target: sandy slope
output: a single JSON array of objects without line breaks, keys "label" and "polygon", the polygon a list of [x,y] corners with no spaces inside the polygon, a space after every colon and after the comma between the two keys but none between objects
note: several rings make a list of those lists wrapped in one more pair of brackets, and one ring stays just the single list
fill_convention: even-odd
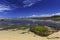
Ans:
[{"label": "sandy slope", "polygon": [[51,40],[60,40],[60,31],[57,32],[52,34],[48,36],[48,39]]},{"label": "sandy slope", "polygon": [[30,32],[29,33],[21,34],[23,31],[21,30],[19,31],[0,31],[0,40],[47,40],[46,37],[41,37],[34,34]]}]

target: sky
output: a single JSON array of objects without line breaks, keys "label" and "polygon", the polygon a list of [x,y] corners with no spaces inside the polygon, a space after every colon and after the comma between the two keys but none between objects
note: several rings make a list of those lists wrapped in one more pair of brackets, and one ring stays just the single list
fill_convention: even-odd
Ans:
[{"label": "sky", "polygon": [[46,16],[44,17],[49,16],[56,15],[60,15],[60,0],[0,0],[0,18],[14,18],[27,17],[41,17]]}]

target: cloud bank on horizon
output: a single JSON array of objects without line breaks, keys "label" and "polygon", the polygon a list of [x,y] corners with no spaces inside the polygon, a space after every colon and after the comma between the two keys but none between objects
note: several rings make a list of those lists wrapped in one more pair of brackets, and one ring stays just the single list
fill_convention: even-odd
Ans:
[{"label": "cloud bank on horizon", "polygon": [[37,15],[33,14],[33,15],[27,17],[50,17],[55,15],[59,15],[60,17],[60,13],[56,13],[52,14],[47,14]]},{"label": "cloud bank on horizon", "polygon": [[[3,17],[9,17],[13,18],[20,17],[27,17],[25,16],[29,17],[44,17],[56,15],[60,15],[60,0],[0,0],[0,16]],[[54,13],[54,14],[53,15],[53,13]],[[34,15],[32,15],[32,14],[33,14]],[[41,16],[41,14],[42,14],[42,15]],[[30,15],[31,15],[31,16],[30,16]]]}]

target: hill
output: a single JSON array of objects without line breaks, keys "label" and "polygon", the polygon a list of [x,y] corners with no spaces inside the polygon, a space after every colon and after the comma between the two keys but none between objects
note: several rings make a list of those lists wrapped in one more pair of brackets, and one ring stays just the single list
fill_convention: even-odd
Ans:
[{"label": "hill", "polygon": [[32,19],[36,19],[43,20],[51,20],[60,21],[60,15],[53,15],[55,16],[47,17],[32,17]]}]

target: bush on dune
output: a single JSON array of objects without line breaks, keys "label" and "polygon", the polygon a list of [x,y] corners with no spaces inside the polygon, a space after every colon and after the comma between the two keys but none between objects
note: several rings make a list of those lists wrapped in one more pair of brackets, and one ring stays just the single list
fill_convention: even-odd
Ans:
[{"label": "bush on dune", "polygon": [[43,26],[33,26],[35,27],[31,27],[30,30],[31,31],[38,35],[43,36],[48,36],[49,34],[49,33],[48,29]]}]

